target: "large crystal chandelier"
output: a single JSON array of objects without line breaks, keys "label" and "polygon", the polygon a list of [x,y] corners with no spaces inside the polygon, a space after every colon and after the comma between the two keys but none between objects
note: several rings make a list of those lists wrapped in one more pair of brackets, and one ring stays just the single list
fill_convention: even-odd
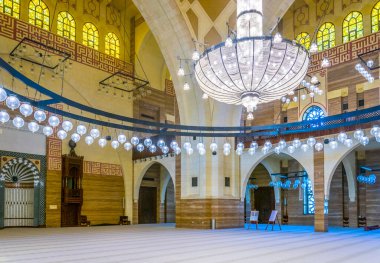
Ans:
[{"label": "large crystal chandelier", "polygon": [[211,98],[224,103],[242,105],[246,107],[248,114],[248,119],[253,119],[253,112],[259,103],[266,103],[280,98],[290,93],[298,86],[305,76],[309,66],[309,56],[305,48],[293,41],[283,39],[279,33],[274,36],[262,36],[263,30],[262,0],[237,0],[237,30],[235,39],[228,38],[225,42],[221,43],[206,50],[195,65],[195,76],[202,90]]}]

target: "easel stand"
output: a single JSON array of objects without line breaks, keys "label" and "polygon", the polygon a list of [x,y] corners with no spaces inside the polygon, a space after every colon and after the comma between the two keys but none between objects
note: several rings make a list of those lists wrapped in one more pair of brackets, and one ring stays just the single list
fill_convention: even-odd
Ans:
[{"label": "easel stand", "polygon": [[276,220],[279,226],[280,230],[282,230],[281,228],[281,224],[279,218],[278,220],[277,211],[275,210],[273,210],[271,214],[266,227],[265,230],[267,230],[267,229],[270,224],[272,225],[272,229],[271,229],[273,232],[274,226],[276,224]]}]

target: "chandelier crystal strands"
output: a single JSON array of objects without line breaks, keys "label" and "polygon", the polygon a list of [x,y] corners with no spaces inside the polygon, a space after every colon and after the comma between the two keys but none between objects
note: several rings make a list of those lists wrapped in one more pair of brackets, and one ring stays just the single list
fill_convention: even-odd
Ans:
[{"label": "chandelier crystal strands", "polygon": [[263,23],[262,0],[237,0],[237,31],[236,38],[229,37],[226,42],[220,43],[206,50],[196,63],[195,68],[195,76],[202,90],[211,98],[228,104],[243,105],[247,110],[248,116],[252,118],[252,114],[259,104],[279,99],[294,90],[300,83],[306,75],[309,64],[309,55],[306,49],[294,41],[283,39],[279,33],[274,36],[263,36],[262,31]]}]

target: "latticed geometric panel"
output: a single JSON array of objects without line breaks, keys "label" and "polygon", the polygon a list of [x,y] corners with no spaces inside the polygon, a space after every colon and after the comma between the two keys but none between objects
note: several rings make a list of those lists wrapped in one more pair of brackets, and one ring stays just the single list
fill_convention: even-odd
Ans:
[{"label": "latticed geometric panel", "polygon": [[105,38],[105,53],[114,57],[119,58],[120,56],[120,45],[119,38],[113,33],[111,32],[107,34]]},{"label": "latticed geometric panel", "polygon": [[85,23],[83,27],[83,44],[88,47],[93,48],[96,50],[98,50],[99,44],[99,34],[98,30],[94,24],[90,23]]},{"label": "latticed geometric panel", "polygon": [[310,35],[309,34],[305,32],[301,32],[301,33],[297,35],[295,40],[296,40],[297,43],[303,46],[308,50],[310,47],[311,42],[310,37]]},{"label": "latticed geometric panel", "polygon": [[376,4],[373,8],[371,13],[371,17],[372,33],[378,32],[379,31],[380,15],[380,1],[376,3]]},{"label": "latticed geometric panel", "polygon": [[326,116],[325,115],[324,111],[319,107],[314,105],[310,107],[304,112],[303,117],[302,119],[305,121],[311,121],[320,119]]},{"label": "latticed geometric panel", "polygon": [[350,41],[354,40],[358,38],[363,37],[363,17],[361,13],[356,11],[353,11],[347,15],[343,22],[343,43],[346,43]]},{"label": "latticed geometric panel", "polygon": [[19,19],[20,13],[20,0],[0,0],[0,12],[4,13],[13,17]]},{"label": "latticed geometric panel", "polygon": [[67,12],[61,12],[58,14],[57,23],[57,34],[70,40],[75,41],[75,29],[76,29],[75,25],[75,21],[71,14]]},{"label": "latticed geometric panel", "polygon": [[315,212],[315,201],[313,192],[312,187],[311,180],[307,179],[306,184],[306,188],[304,191],[305,195],[304,200],[304,214],[314,214]]},{"label": "latticed geometric panel", "polygon": [[1,180],[12,183],[33,183],[39,180],[39,173],[38,169],[30,160],[20,157],[19,158],[15,158],[9,161],[2,167],[0,175]]},{"label": "latticed geometric panel", "polygon": [[43,29],[48,30],[50,29],[50,21],[49,10],[46,4],[41,0],[31,0],[29,3],[29,23]]},{"label": "latticed geometric panel", "polygon": [[321,51],[331,48],[335,46],[335,37],[336,39],[335,32],[335,27],[333,23],[328,22],[323,24],[322,24],[317,33],[317,40],[318,50]]}]

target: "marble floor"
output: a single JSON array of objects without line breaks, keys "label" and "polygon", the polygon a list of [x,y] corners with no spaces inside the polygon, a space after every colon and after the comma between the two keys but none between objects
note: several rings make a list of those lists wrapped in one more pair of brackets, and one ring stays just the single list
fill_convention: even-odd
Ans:
[{"label": "marble floor", "polygon": [[265,226],[260,226],[260,230],[251,229],[201,230],[177,229],[171,224],[153,225],[115,226],[35,229],[31,228],[11,228],[0,230],[0,262],[109,262],[208,262],[260,262],[264,263],[275,262],[329,262],[333,263],[344,262],[366,263],[366,262],[380,262],[380,230],[365,232],[361,229],[330,228],[328,233],[315,233],[311,227],[284,226],[282,231],[264,231]]}]

